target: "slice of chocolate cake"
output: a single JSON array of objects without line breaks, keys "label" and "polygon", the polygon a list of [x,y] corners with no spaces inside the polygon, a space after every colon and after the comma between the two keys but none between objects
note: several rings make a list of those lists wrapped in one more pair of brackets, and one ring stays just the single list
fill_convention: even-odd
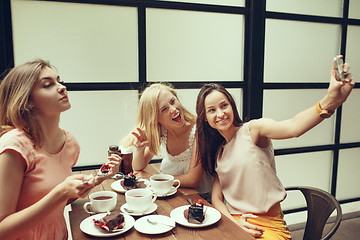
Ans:
[{"label": "slice of chocolate cake", "polygon": [[135,188],[136,186],[136,176],[132,173],[130,173],[130,174],[124,177],[124,181],[123,182],[124,188],[128,189]]},{"label": "slice of chocolate cake", "polygon": [[192,205],[190,205],[188,209],[184,210],[184,216],[188,221],[189,223],[193,223],[198,224],[203,222],[205,217],[204,212],[204,204],[203,204],[201,199],[199,199],[198,202]]},{"label": "slice of chocolate cake", "polygon": [[125,221],[124,215],[119,212],[111,212],[111,213],[98,220],[93,219],[95,225],[106,231],[110,232],[116,230],[116,229],[120,229],[124,227]]}]

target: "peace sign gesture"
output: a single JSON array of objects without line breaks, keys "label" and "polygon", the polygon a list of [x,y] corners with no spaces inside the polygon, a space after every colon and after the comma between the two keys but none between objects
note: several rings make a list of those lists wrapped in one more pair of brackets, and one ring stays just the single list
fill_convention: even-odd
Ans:
[{"label": "peace sign gesture", "polygon": [[149,143],[145,134],[143,130],[139,128],[135,128],[137,129],[131,133],[137,138],[137,140],[134,144],[135,147],[138,148],[144,148],[149,145],[147,144]]}]

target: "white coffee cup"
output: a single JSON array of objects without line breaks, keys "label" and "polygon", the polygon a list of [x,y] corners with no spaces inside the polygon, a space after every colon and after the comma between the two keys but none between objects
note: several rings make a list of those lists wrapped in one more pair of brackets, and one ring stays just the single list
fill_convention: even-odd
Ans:
[{"label": "white coffee cup", "polygon": [[[176,189],[180,186],[180,181],[178,180],[174,180],[174,178],[172,175],[166,174],[155,174],[150,177],[150,181],[151,189],[159,195],[165,195],[169,193],[170,191],[174,191]],[[173,187],[174,183],[178,183],[174,188],[174,185]]]},{"label": "white coffee cup", "polygon": [[[92,214],[110,211],[112,211],[115,207],[117,203],[117,193],[116,193],[112,191],[99,191],[93,193],[89,195],[90,202],[86,202],[83,207],[86,212]],[[90,208],[91,210],[87,209]]]},{"label": "white coffee cup", "polygon": [[139,213],[144,212],[151,207],[151,206],[157,198],[157,194],[147,189],[132,189],[125,192],[125,199],[129,210]]}]

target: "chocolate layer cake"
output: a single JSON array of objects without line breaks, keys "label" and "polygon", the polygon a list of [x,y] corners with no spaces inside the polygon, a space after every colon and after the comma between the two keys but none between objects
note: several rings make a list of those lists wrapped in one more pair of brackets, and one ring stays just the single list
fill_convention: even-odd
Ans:
[{"label": "chocolate layer cake", "polygon": [[203,204],[201,199],[199,199],[198,202],[192,205],[190,205],[188,209],[184,210],[184,215],[186,219],[187,219],[189,223],[193,223],[198,224],[203,222],[205,217],[204,212],[204,204]]},{"label": "chocolate layer cake", "polygon": [[93,220],[96,226],[97,226],[104,230],[109,232],[114,230],[123,228],[125,221],[124,215],[119,212],[111,212],[111,213],[98,220]]},{"label": "chocolate layer cake", "polygon": [[130,174],[124,177],[124,179],[123,183],[124,187],[128,189],[129,188],[135,188],[136,186],[136,176],[132,174],[134,173],[130,173]]}]

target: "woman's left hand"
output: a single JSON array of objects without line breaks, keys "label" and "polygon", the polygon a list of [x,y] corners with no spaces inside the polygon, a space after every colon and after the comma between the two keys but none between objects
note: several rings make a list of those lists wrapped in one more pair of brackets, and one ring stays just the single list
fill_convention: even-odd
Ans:
[{"label": "woman's left hand", "polygon": [[121,164],[122,159],[119,155],[115,154],[111,154],[108,158],[108,162],[106,164],[110,166],[110,170],[107,176],[110,177],[114,176],[118,171],[119,173],[120,162]]},{"label": "woman's left hand", "polygon": [[322,102],[321,106],[324,106],[324,108],[330,110],[334,110],[340,106],[343,102],[345,102],[355,84],[355,81],[352,75],[349,71],[350,67],[350,63],[345,63],[341,66],[339,67],[343,70],[344,74],[344,79],[341,81],[337,81],[336,76],[336,70],[335,61],[333,61],[333,65],[332,66],[330,84],[328,89],[328,93],[326,97],[328,99],[324,99],[325,102]]},{"label": "woman's left hand", "polygon": [[95,178],[96,185],[107,179],[113,176],[117,173],[119,172],[120,162],[121,164],[122,159],[119,155],[115,154],[111,154],[108,158],[108,160],[105,164],[110,167],[107,174],[103,176],[101,173],[102,173],[100,169],[98,170],[98,174]]},{"label": "woman's left hand", "polygon": [[238,220],[241,227],[241,228],[254,237],[262,237],[260,236],[264,233],[264,229],[262,229],[262,228],[252,224],[247,221],[248,218],[252,218],[254,219],[258,217],[259,216],[254,215],[250,213],[246,213],[248,214],[242,214],[241,218]]}]

